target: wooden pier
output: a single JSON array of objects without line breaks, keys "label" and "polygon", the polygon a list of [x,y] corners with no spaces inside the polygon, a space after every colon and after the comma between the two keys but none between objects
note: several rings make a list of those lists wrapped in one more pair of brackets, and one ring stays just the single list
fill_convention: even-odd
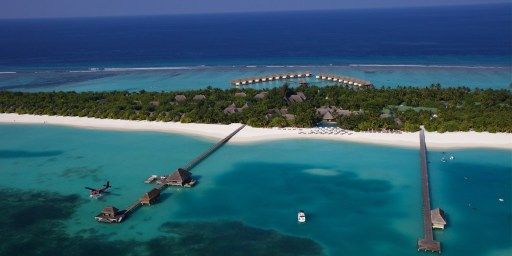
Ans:
[{"label": "wooden pier", "polygon": [[418,251],[422,251],[441,252],[441,245],[439,241],[434,240],[432,221],[431,212],[431,207],[429,187],[429,180],[427,164],[427,150],[425,140],[424,129],[421,129],[419,134],[420,144],[420,148],[419,152],[420,156],[421,180],[422,188],[422,196],[423,202],[422,206],[423,210],[423,221],[424,237],[418,240]]},{"label": "wooden pier", "polygon": [[[147,197],[151,195],[157,196],[156,194],[160,195],[160,192],[168,186],[173,185],[169,182],[164,182],[159,184],[125,209],[120,211],[118,211],[116,207],[110,206],[106,207],[102,212],[95,217],[96,221],[107,223],[119,223],[123,221],[127,216],[131,214],[137,209],[144,204],[150,205],[150,202],[143,202],[143,198]],[[246,126],[244,124],[231,133],[221,140],[209,148],[204,152],[195,158],[190,161],[185,165],[174,172],[168,175],[166,181],[175,173],[187,172],[209,156],[221,147],[235,135]],[[192,180],[193,181],[187,181],[187,184],[180,184],[186,187],[191,186],[196,183]],[[151,198],[147,198],[145,199],[151,200]]]}]

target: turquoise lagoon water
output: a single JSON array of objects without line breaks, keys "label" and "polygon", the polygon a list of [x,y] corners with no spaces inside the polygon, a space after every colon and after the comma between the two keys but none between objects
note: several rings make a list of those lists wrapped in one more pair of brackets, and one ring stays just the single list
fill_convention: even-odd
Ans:
[{"label": "turquoise lagoon water", "polygon": [[[138,243],[147,243],[139,253],[145,253],[162,239],[173,239],[185,233],[194,238],[174,245],[168,255],[182,248],[192,248],[188,254],[207,246],[210,254],[259,255],[260,251],[304,246],[303,253],[334,255],[416,255],[416,239],[422,235],[420,184],[418,152],[414,149],[336,142],[309,140],[293,140],[237,145],[229,143],[195,168],[192,173],[199,179],[199,185],[192,189],[173,188],[166,190],[158,204],[140,209],[122,224],[110,225],[96,223],[93,218],[104,206],[111,204],[123,209],[151,187],[142,181],[151,174],[165,174],[178,167],[215,142],[209,140],[172,134],[141,132],[123,132],[77,129],[53,126],[25,125],[0,125],[0,190],[17,189],[24,193],[43,191],[77,197],[72,214],[58,220],[63,234],[54,240],[78,241],[87,245],[89,255],[102,252],[105,243],[130,248]],[[510,255],[512,251],[512,152],[505,150],[474,149],[449,151],[456,159],[445,163],[441,162],[442,151],[429,151],[433,205],[447,211],[449,224],[446,230],[436,232],[436,236],[443,244],[443,255]],[[84,186],[98,186],[109,179],[113,186],[112,192],[99,200],[90,200]],[[37,239],[24,233],[14,226],[8,234],[26,238],[16,247],[23,252],[27,244],[36,244]],[[178,222],[194,228],[174,234],[165,231],[166,222]],[[296,224],[296,211],[304,209],[310,218],[306,224]],[[275,248],[255,238],[265,236],[279,245]],[[78,254],[70,243],[63,243],[61,250]],[[3,216],[1,220],[4,227],[17,220]],[[56,207],[67,202],[61,198],[51,203]],[[214,239],[229,239],[229,246]],[[42,256],[49,242],[43,239]],[[35,212],[30,217],[42,218],[42,213]],[[98,240],[82,241],[89,237],[102,237]],[[321,247],[321,252],[313,250],[311,244]],[[239,244],[244,245],[236,250],[232,247]],[[221,228],[210,226],[220,222]],[[51,234],[57,229],[50,225]],[[243,251],[248,245],[252,250]]]},{"label": "turquoise lagoon water", "polygon": [[[486,67],[474,66],[455,66],[375,65],[319,66],[302,66],[298,65],[286,66],[264,66],[211,66],[171,67],[160,69],[146,67],[141,70],[136,68],[125,68],[115,71],[105,71],[89,72],[83,69],[71,70],[22,71],[17,73],[0,73],[0,90],[29,91],[98,91],[121,90],[137,91],[141,90],[152,91],[165,91],[199,89],[209,86],[220,88],[231,88],[230,81],[239,78],[267,75],[284,72],[290,72],[309,71],[315,73],[324,73],[351,76],[371,81],[378,87],[385,86],[389,87],[404,86],[427,86],[431,84],[439,83],[444,86],[466,86],[472,88],[487,88],[510,89],[512,81],[512,66],[490,66]],[[250,87],[254,88],[265,88],[281,86],[284,81],[255,84]],[[320,82],[312,77],[308,82],[323,85],[330,84],[325,82]],[[292,79],[288,81],[292,85],[298,85],[298,79]]]}]

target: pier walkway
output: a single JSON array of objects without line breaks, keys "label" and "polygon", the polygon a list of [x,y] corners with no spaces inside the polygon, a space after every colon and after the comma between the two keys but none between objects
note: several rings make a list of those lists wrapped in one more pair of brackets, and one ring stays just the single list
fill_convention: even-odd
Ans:
[{"label": "pier walkway", "polygon": [[218,142],[200,155],[182,167],[182,169],[188,170],[188,171],[194,167],[199,163],[210,155],[222,146],[241,130],[247,125],[244,124],[231,133],[226,137]]},{"label": "pier walkway", "polygon": [[[221,140],[213,145],[200,155],[195,158],[182,167],[177,169],[183,169],[188,171],[194,167],[213,153],[221,147],[247,125],[244,124],[231,133]],[[120,211],[118,215],[112,217],[117,221],[106,221],[98,216],[96,217],[98,221],[110,223],[118,223],[122,221],[129,215],[142,205],[141,199],[139,199],[133,203],[122,211]],[[158,196],[160,194],[161,190],[165,189],[168,185],[167,183],[163,183],[156,186]]]},{"label": "pier walkway", "polygon": [[427,150],[425,140],[424,129],[421,129],[419,134],[420,144],[420,148],[419,152],[420,156],[421,178],[422,188],[422,196],[423,202],[422,206],[423,210],[423,221],[424,237],[418,240],[418,251],[423,250],[423,251],[440,252],[441,250],[441,246],[439,241],[434,240],[432,223],[430,198],[429,183],[428,171],[427,164]]}]

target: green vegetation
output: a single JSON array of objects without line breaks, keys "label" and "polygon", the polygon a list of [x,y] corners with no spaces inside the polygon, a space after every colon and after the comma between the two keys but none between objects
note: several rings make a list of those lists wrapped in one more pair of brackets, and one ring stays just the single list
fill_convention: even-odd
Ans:
[{"label": "green vegetation", "polygon": [[[410,87],[367,89],[356,90],[341,86],[320,87],[303,85],[297,88],[290,88],[286,85],[279,88],[269,89],[263,98],[256,99],[255,95],[264,91],[247,88],[223,90],[210,87],[202,90],[179,92],[127,92],[123,91],[105,92],[46,92],[40,93],[0,92],[0,112],[26,114],[73,116],[119,119],[208,123],[244,123],[257,127],[282,127],[286,126],[309,127],[316,125],[324,116],[317,109],[325,106],[335,106],[329,111],[340,127],[353,130],[395,130],[416,131],[422,124],[430,131],[467,131],[512,132],[512,94],[510,90],[471,90],[467,88],[441,88],[440,84],[424,88],[414,88]],[[301,102],[294,102],[286,99],[298,92],[303,92],[307,98]],[[178,100],[175,95],[186,95],[186,100]],[[192,99],[197,95],[205,95],[204,99]],[[245,95],[234,95],[242,91]],[[231,105],[231,111],[225,111]]]}]

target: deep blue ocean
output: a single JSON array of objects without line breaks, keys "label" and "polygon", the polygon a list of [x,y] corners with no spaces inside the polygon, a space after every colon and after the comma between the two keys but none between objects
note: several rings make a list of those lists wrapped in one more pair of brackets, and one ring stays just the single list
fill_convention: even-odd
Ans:
[{"label": "deep blue ocean", "polygon": [[261,13],[100,18],[5,20],[0,20],[0,70],[9,70],[30,67],[78,67],[188,65],[285,64],[332,64],[336,65],[355,64],[425,64],[480,65],[502,66],[511,64],[512,48],[512,6],[508,4],[471,6],[389,9]]},{"label": "deep blue ocean", "polygon": [[[229,88],[232,79],[283,72],[310,71],[314,73],[324,72],[355,77],[371,81],[377,86],[427,86],[437,82],[444,86],[466,86],[472,88],[512,88],[512,4],[473,5],[472,6],[294,12],[253,13],[93,18],[0,20],[0,89],[22,91],[49,91],[58,90],[91,91],[115,90],[150,91],[187,90],[208,87]],[[280,86],[280,83],[265,83],[256,85],[261,88]]]}]

